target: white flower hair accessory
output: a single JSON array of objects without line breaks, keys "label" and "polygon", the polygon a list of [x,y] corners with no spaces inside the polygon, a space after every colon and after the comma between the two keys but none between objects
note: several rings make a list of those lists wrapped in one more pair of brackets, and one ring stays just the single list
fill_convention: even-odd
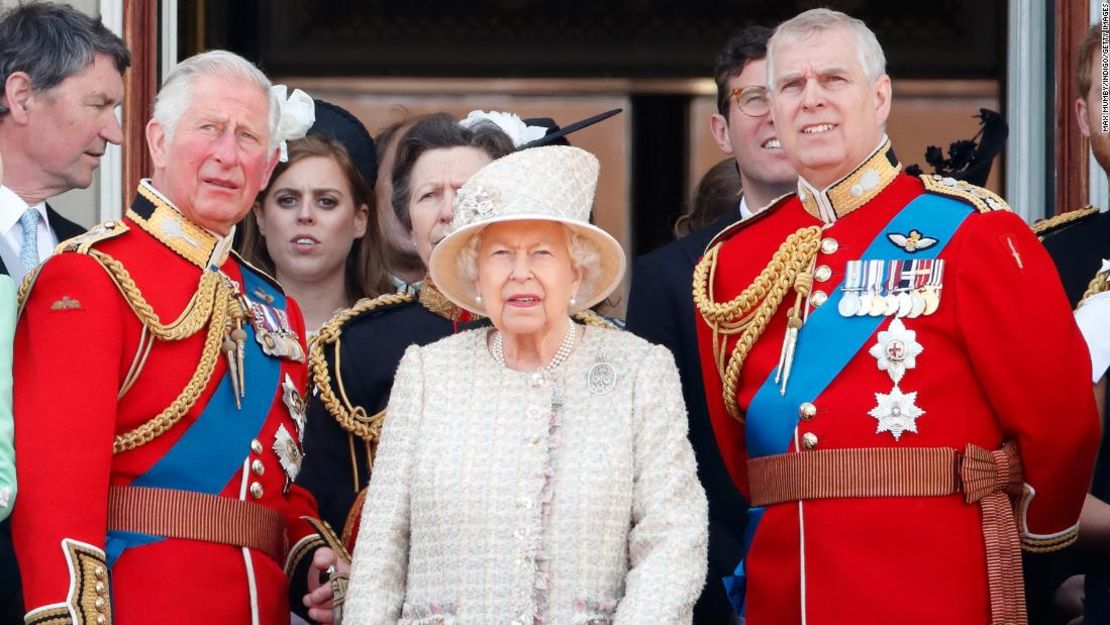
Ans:
[{"label": "white flower hair accessory", "polygon": [[315,121],[315,107],[313,98],[300,89],[296,89],[287,97],[287,85],[273,85],[270,92],[276,97],[281,107],[280,118],[276,137],[279,141],[280,147],[280,161],[285,163],[288,159],[287,141],[304,138]]},{"label": "white flower hair accessory", "polygon": [[512,141],[515,148],[519,148],[524,145],[544,137],[549,129],[541,126],[529,126],[516,114],[507,112],[474,110],[469,113],[467,117],[459,122],[460,127],[471,129],[481,122],[485,121],[493,123],[505,133]]}]

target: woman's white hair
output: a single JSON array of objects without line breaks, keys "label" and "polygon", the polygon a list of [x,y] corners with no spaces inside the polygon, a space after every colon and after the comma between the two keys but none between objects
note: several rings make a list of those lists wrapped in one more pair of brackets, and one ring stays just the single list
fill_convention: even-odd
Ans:
[{"label": "woman's white hair", "polygon": [[771,82],[774,75],[774,52],[786,40],[794,41],[807,38],[817,33],[841,28],[846,30],[854,40],[859,63],[870,84],[874,84],[886,71],[885,55],[873,32],[860,20],[838,11],[821,8],[806,11],[779,25],[767,44],[766,67],[769,87],[773,88]]},{"label": "woman's white hair", "polygon": [[[573,228],[563,225],[568,250],[573,268],[583,277],[575,297],[580,297],[580,293],[591,293],[601,255],[599,250],[593,241],[577,232]],[[481,238],[485,228],[481,228],[472,235],[465,246],[461,247],[456,261],[462,284],[475,285],[478,279],[477,257],[481,243]],[[472,295],[477,293],[473,290]]]},{"label": "woman's white hair", "polygon": [[281,103],[271,89],[272,83],[265,74],[249,61],[234,53],[223,50],[212,50],[191,57],[181,62],[171,70],[156,97],[153,116],[166,134],[167,141],[171,143],[178,122],[189,104],[192,81],[199,76],[222,76],[245,81],[256,86],[266,95],[268,106],[268,142],[270,150],[276,149],[281,142],[277,134],[281,111]]}]

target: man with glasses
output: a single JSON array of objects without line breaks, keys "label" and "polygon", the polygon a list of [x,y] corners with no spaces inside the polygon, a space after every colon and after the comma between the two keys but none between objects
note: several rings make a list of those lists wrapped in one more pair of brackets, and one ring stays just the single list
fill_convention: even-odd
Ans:
[{"label": "man with glasses", "polygon": [[710,239],[729,224],[752,216],[776,198],[793,190],[797,176],[780,148],[769,111],[766,89],[765,46],[773,31],[760,25],[742,29],[724,45],[716,60],[714,74],[717,87],[717,112],[710,119],[711,132],[722,151],[735,159],[743,188],[735,207],[709,225],[638,259],[634,266],[627,317],[627,329],[652,342],[667,346],[674,354],[680,372],[689,419],[689,437],[697,457],[698,473],[709,500],[709,578],[694,611],[694,625],[717,625],[734,622],[736,611],[729,596],[736,598],[733,575],[740,556],[746,505],[733,480],[734,470],[723,463],[707,412],[698,355],[693,306],[690,287],[694,266]]}]

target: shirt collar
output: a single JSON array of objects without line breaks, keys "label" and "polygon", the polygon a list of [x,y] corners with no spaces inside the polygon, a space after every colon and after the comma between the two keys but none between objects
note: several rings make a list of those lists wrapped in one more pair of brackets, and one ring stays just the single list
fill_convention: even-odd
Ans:
[{"label": "shirt collar", "polygon": [[895,156],[889,138],[884,134],[879,144],[859,166],[821,191],[800,177],[798,181],[798,196],[807,212],[827,224],[831,224],[865,204],[875,197],[895,179],[902,167]]},{"label": "shirt collar", "polygon": [[[29,205],[12,190],[6,186],[0,185],[0,233],[10,232],[19,222],[20,218],[27,209]],[[50,224],[47,216],[45,200],[29,207],[38,211],[43,223]]]},{"label": "shirt collar", "polygon": [[753,216],[754,214],[749,207],[747,203],[745,195],[741,195],[739,206],[740,219],[745,220]]}]

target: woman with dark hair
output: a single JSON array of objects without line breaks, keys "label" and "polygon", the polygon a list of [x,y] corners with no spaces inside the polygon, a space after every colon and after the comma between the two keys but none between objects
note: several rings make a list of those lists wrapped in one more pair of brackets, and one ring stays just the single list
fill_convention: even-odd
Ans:
[{"label": "woman with dark hair", "polygon": [[[356,499],[368,483],[384,411],[398,363],[408,345],[425,345],[469,326],[470,314],[445,299],[428,280],[417,294],[390,294],[360,301],[325,324],[310,354],[310,367],[319,394],[310,402],[304,443],[306,454],[297,482],[316,495],[322,517],[342,533],[343,542],[352,546],[358,528],[347,520],[357,518]],[[513,150],[513,142],[492,123],[465,128],[447,114],[435,114],[415,119],[398,140],[391,178],[393,208],[425,265],[435,244],[444,237],[453,217],[455,191],[479,168]]]},{"label": "woman with dark hair", "polygon": [[333,140],[311,135],[289,143],[289,161],[277,165],[268,188],[261,193],[251,214],[244,220],[243,251],[247,261],[272,274],[301,305],[308,330],[313,333],[337,310],[351,306],[355,301],[389,292],[391,288],[382,253],[377,219],[371,217],[375,197],[341,144]]},{"label": "woman with dark hair", "polygon": [[426,271],[423,262],[418,254],[406,228],[401,224],[392,208],[392,173],[395,160],[397,143],[414,120],[408,118],[393,123],[380,130],[375,138],[379,156],[379,166],[374,187],[376,199],[380,208],[377,212],[380,227],[383,234],[384,254],[396,292],[415,294],[419,290]]}]

